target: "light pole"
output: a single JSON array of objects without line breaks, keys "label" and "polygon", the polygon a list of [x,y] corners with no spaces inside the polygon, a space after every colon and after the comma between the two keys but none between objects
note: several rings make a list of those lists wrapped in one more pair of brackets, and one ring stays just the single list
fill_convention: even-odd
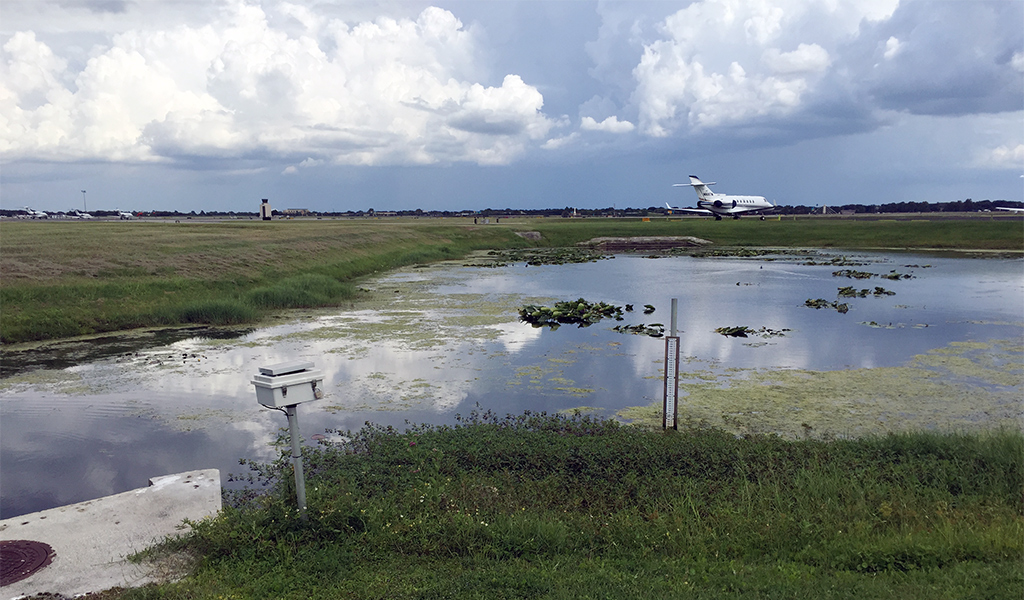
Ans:
[{"label": "light pole", "polygon": [[87,213],[86,194],[86,190],[81,190],[81,191],[83,195],[83,211]]}]

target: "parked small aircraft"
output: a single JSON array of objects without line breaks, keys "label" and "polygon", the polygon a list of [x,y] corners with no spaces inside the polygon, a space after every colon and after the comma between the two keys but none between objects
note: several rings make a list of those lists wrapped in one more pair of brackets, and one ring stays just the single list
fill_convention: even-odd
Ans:
[{"label": "parked small aircraft", "polygon": [[697,208],[692,209],[671,207],[667,202],[666,205],[670,210],[713,215],[717,221],[724,216],[729,216],[737,220],[743,213],[755,213],[772,210],[776,207],[761,196],[753,196],[716,194],[708,187],[716,182],[702,182],[698,177],[691,175],[689,184],[674,184],[674,187],[694,187],[698,196]]},{"label": "parked small aircraft", "polygon": [[77,210],[73,210],[68,213],[68,216],[72,218],[85,220],[94,218],[92,215],[86,212]]},{"label": "parked small aircraft", "polygon": [[133,213],[124,211],[119,211],[119,216],[120,220],[132,220],[134,217]]},{"label": "parked small aircraft", "polygon": [[26,206],[24,209],[28,214],[28,217],[32,219],[45,219],[49,218],[49,214],[43,211],[38,211]]}]

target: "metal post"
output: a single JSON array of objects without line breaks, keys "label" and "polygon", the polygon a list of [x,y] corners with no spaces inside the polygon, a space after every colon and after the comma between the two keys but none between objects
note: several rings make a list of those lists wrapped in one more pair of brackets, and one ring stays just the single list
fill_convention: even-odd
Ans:
[{"label": "metal post", "polygon": [[307,511],[303,467],[301,454],[299,430],[297,415],[297,405],[289,405],[285,407],[289,425],[292,450],[292,460],[295,477],[296,494],[301,518],[307,521]]},{"label": "metal post", "polygon": [[670,337],[677,337],[677,310],[678,302],[677,298],[671,298],[671,309],[670,332]]}]

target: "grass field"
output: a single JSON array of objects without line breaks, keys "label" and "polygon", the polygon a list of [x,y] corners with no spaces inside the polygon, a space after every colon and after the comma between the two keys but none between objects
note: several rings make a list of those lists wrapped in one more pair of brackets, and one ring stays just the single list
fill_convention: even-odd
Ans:
[{"label": "grass field", "polygon": [[[874,221],[821,219],[714,221],[699,219],[638,221],[619,219],[510,219],[497,224],[475,226],[470,219],[395,219],[378,221],[324,220],[257,222],[222,221],[201,223],[147,222],[51,222],[5,221],[0,225],[0,342],[7,344],[137,328],[199,323],[221,325],[256,322],[269,312],[280,309],[338,305],[357,294],[353,283],[361,277],[405,265],[460,257],[475,250],[530,246],[567,246],[599,236],[694,235],[721,245],[839,248],[962,249],[1024,251],[1024,229],[1020,220],[961,219],[957,220]],[[540,241],[528,241],[513,234],[517,231],[540,231]]]},{"label": "grass field", "polygon": [[736,437],[713,429],[661,433],[587,418],[531,414],[502,417],[474,414],[455,427],[415,427],[404,433],[367,425],[344,447],[315,446],[305,450],[310,519],[304,523],[296,514],[287,462],[253,466],[256,481],[268,482],[270,494],[239,494],[217,518],[193,524],[193,534],[149,554],[157,557],[180,551],[195,559],[193,575],[178,583],[110,593],[105,599],[313,598],[567,598],[899,598],[903,599],[1018,598],[1024,589],[1024,528],[1022,490],[1024,439],[1019,432],[1002,431],[978,435],[915,433],[857,440],[787,441],[771,436]]}]

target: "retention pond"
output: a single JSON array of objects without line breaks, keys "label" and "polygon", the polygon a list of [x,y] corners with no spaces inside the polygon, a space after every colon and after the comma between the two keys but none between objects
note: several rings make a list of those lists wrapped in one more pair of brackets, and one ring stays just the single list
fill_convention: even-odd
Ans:
[{"label": "retention pond", "polygon": [[[153,476],[202,468],[239,473],[238,459],[273,459],[284,416],[258,406],[250,379],[262,365],[294,360],[310,360],[326,374],[324,400],[300,406],[300,423],[307,442],[336,440],[367,421],[400,427],[406,422],[448,423],[476,408],[498,412],[583,410],[640,423],[660,423],[665,340],[645,334],[668,328],[671,297],[679,299],[681,424],[718,426],[741,434],[767,432],[789,437],[842,437],[911,429],[970,430],[1021,426],[1024,391],[1024,260],[1000,258],[953,258],[926,254],[790,252],[755,256],[677,256],[654,258],[626,255],[585,263],[531,266],[521,259],[490,268],[454,263],[399,270],[364,284],[366,300],[348,308],[283,315],[277,323],[246,331],[140,334],[47,345],[39,349],[3,353],[4,373],[0,385],[0,517],[5,518],[136,488]],[[610,317],[588,326],[535,327],[520,320],[520,309],[579,299],[623,307],[621,322]]]}]

